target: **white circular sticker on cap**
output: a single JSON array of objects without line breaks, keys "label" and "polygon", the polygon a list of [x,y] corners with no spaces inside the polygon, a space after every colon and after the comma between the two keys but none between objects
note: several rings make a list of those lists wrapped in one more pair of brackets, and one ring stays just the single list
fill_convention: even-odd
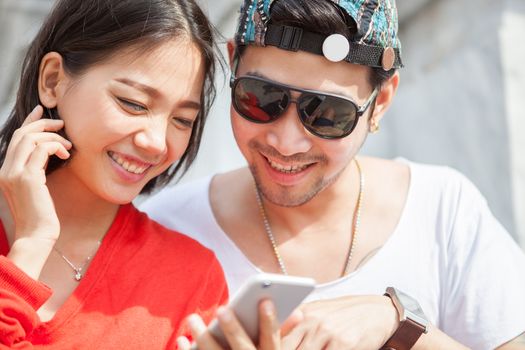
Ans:
[{"label": "white circular sticker on cap", "polygon": [[322,46],[323,55],[329,60],[333,62],[338,62],[343,60],[348,55],[350,48],[349,42],[346,37],[340,34],[332,34],[325,39]]}]

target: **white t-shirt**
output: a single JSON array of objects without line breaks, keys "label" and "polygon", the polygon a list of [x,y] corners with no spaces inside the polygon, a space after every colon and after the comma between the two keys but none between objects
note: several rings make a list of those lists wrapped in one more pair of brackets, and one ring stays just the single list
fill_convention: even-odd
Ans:
[{"label": "white t-shirt", "polygon": [[[525,330],[525,255],[491,213],[484,198],[469,180],[450,168],[418,164],[401,160],[410,166],[411,178],[407,200],[398,225],[382,248],[368,261],[357,270],[344,277],[331,282],[318,285],[309,301],[346,295],[371,294],[382,295],[387,286],[394,286],[418,300],[430,322],[458,341],[474,349],[492,349],[512,339]],[[213,215],[208,196],[211,176],[198,181],[165,189],[143,203],[140,207],[153,218],[168,227],[187,234],[215,252],[224,269],[231,294],[250,276],[260,272],[220,228]]]}]

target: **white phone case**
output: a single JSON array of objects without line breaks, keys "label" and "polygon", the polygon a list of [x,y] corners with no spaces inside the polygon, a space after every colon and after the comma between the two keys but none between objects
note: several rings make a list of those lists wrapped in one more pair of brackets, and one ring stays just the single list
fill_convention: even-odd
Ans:
[{"label": "white phone case", "polygon": [[[315,287],[315,281],[309,278],[272,274],[262,273],[248,279],[238,291],[231,299],[229,305],[246,331],[254,343],[258,343],[258,335],[259,331],[258,320],[258,304],[263,299],[271,299],[275,306],[278,320],[280,324],[285,321],[291,313],[310,293]],[[209,329],[219,343],[225,348],[229,348],[228,344],[218,324],[217,320],[213,320],[210,324]]]}]

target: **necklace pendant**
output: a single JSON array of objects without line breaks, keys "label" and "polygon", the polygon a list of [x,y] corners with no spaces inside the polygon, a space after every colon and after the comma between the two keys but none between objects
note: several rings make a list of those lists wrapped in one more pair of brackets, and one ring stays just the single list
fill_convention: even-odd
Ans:
[{"label": "necklace pendant", "polygon": [[80,271],[76,271],[75,275],[74,277],[76,281],[80,281],[82,277],[82,275]]}]

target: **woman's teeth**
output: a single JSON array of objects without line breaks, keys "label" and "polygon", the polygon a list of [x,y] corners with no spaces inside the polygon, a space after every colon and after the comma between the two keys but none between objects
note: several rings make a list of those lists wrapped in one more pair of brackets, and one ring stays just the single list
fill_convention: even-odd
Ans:
[{"label": "woman's teeth", "polygon": [[129,172],[132,173],[137,174],[141,174],[145,172],[149,167],[149,165],[140,165],[134,164],[131,162],[119,156],[119,155],[112,152],[108,152],[109,156],[124,169]]}]

